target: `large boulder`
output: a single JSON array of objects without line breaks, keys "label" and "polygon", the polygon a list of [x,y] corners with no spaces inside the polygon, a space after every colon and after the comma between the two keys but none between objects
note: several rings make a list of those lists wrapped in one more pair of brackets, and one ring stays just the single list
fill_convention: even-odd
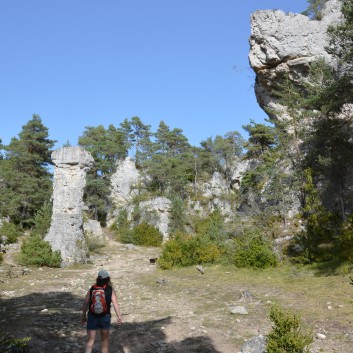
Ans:
[{"label": "large boulder", "polygon": [[94,161],[90,153],[78,147],[66,147],[54,151],[51,156],[54,164],[53,198],[53,210],[50,230],[44,239],[51,243],[53,250],[60,250],[62,259],[64,265],[75,262],[85,262],[88,257],[88,252],[83,232],[83,224],[82,211],[84,206],[83,199],[83,192],[86,182],[86,171],[93,165]]}]

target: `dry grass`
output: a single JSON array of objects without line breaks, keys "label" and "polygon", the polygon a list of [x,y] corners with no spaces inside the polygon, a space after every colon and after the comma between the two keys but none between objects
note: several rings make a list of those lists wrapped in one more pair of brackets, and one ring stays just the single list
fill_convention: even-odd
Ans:
[{"label": "dry grass", "polygon": [[[92,283],[99,268],[104,267],[110,272],[119,297],[126,324],[118,335],[112,338],[113,344],[117,339],[125,348],[124,353],[147,352],[157,340],[165,345],[165,352],[190,352],[233,353],[239,351],[245,340],[261,334],[267,334],[271,327],[268,317],[270,306],[275,303],[300,315],[313,330],[328,335],[325,341],[315,340],[312,351],[331,352],[353,352],[353,334],[351,324],[353,320],[353,290],[348,275],[338,275],[318,276],[316,269],[303,269],[286,266],[273,269],[255,271],[217,265],[207,267],[203,275],[193,267],[163,271],[149,264],[149,259],[158,255],[159,249],[138,247],[128,252],[123,245],[111,241],[108,246],[95,255],[91,265],[78,265],[63,269],[33,269],[29,275],[12,278],[2,276],[0,304],[5,309],[0,320],[0,332],[10,332],[19,336],[31,336],[33,348],[37,353],[48,351],[42,344],[62,348],[68,340],[80,344],[75,351],[72,345],[70,353],[81,352],[85,334],[79,323],[81,303],[87,289]],[[232,315],[229,310],[238,304],[247,307],[248,315]],[[244,292],[251,293],[251,297],[241,298]],[[142,340],[145,345],[136,344]],[[159,285],[161,278],[165,283]]]}]

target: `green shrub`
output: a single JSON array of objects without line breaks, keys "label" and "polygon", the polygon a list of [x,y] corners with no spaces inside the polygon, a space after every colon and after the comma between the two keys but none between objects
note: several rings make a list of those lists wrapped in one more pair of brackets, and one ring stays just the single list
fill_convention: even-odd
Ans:
[{"label": "green shrub", "polygon": [[128,243],[133,243],[132,232],[132,230],[128,227],[123,227],[125,228],[120,228],[118,232],[117,231],[117,236],[116,238],[117,240],[122,242],[123,243],[130,244]]},{"label": "green shrub", "polygon": [[220,250],[214,242],[210,241],[207,237],[203,237],[198,235],[194,236],[179,232],[175,234],[174,238],[171,239],[166,242],[163,247],[162,253],[158,261],[159,266],[163,269],[169,269],[173,267],[182,267],[205,263],[212,263],[218,260],[221,254]]},{"label": "green shrub", "polygon": [[170,216],[169,229],[169,233],[172,234],[179,231],[179,232],[183,232],[185,229],[185,202],[179,197],[175,196],[171,199]]},{"label": "green shrub", "polygon": [[232,258],[232,263],[236,266],[242,268],[252,268],[261,269],[275,266],[279,263],[276,255],[273,250],[271,243],[267,240],[261,235],[255,234],[245,234],[234,239],[235,245],[234,250]]},{"label": "green shrub", "polygon": [[183,254],[180,244],[180,242],[175,239],[170,239],[164,244],[162,253],[158,260],[158,262],[159,266],[163,269],[169,269],[175,266],[180,266],[182,262]]},{"label": "green shrub", "polygon": [[6,237],[6,242],[7,244],[16,243],[18,237],[22,235],[22,231],[21,227],[10,222],[4,222],[0,229],[0,237]]},{"label": "green shrub", "polygon": [[132,243],[133,241],[132,236],[132,232],[128,218],[128,214],[127,210],[123,209],[121,209],[118,215],[116,220],[112,226],[111,229],[114,231],[115,235],[115,239],[121,242],[126,243]]},{"label": "green shrub", "polygon": [[301,238],[304,246],[308,251],[310,262],[321,262],[331,260],[337,248],[337,241],[340,237],[340,233],[341,221],[339,215],[323,209],[320,209],[318,212],[314,213],[307,217],[306,231]]},{"label": "green shrub", "polygon": [[51,247],[49,242],[45,241],[38,235],[34,235],[28,237],[23,243],[21,247],[20,260],[22,262],[26,265],[41,266],[56,267],[60,267],[61,263],[61,256],[59,251],[52,251]]},{"label": "green shrub", "polygon": [[201,244],[197,249],[197,263],[201,264],[202,263],[213,263],[217,261],[220,257],[221,256],[221,252],[219,248],[218,248],[216,244],[210,242],[210,243],[205,244]]},{"label": "green shrub", "polygon": [[91,251],[101,248],[105,246],[105,243],[103,239],[97,236],[91,232],[86,230],[85,232],[84,230],[84,236],[88,250]]},{"label": "green shrub", "polygon": [[52,206],[49,202],[45,202],[39,210],[38,210],[33,219],[34,227],[32,233],[32,235],[37,234],[41,236],[43,238],[49,230],[51,222],[52,210]]},{"label": "green shrub", "polygon": [[163,236],[161,232],[159,230],[152,226],[146,223],[141,223],[133,228],[132,233],[132,243],[136,245],[149,246],[153,246],[157,247],[161,245],[163,241]]},{"label": "green shrub", "polygon": [[219,210],[215,210],[207,217],[203,219],[197,220],[195,223],[195,233],[200,236],[209,238],[210,240],[215,242],[219,245],[223,243],[224,241],[228,239],[228,235],[225,229],[224,223],[224,219],[222,215]]},{"label": "green shrub", "polygon": [[8,336],[4,337],[0,337],[0,352],[3,353],[27,353],[31,350],[29,350],[28,342],[31,338],[27,337],[20,339],[16,339],[12,337],[6,337]]},{"label": "green shrub", "polygon": [[267,353],[308,353],[311,351],[306,347],[313,342],[312,333],[303,332],[301,320],[298,316],[287,311],[281,310],[278,306],[273,306],[270,311],[270,318],[274,325],[273,326],[272,330],[267,337]]}]

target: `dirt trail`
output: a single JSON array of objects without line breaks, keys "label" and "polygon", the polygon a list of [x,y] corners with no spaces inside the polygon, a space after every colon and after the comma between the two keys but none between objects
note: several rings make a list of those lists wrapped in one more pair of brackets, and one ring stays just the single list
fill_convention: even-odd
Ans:
[{"label": "dirt trail", "polygon": [[[31,268],[29,273],[18,267],[12,267],[5,262],[0,269],[0,332],[8,333],[16,337],[30,337],[31,352],[40,353],[49,352],[82,353],[86,334],[80,323],[82,302],[86,292],[92,284],[99,269],[104,268],[109,271],[120,302],[124,320],[123,326],[118,327],[114,324],[111,333],[111,353],[238,353],[246,340],[268,332],[271,326],[268,317],[269,306],[274,297],[290,301],[290,305],[307,304],[306,293],[294,293],[292,299],[280,288],[267,283],[265,287],[249,277],[245,280],[234,271],[215,266],[206,269],[204,276],[194,268],[162,271],[149,263],[149,259],[159,255],[159,249],[136,247],[130,249],[126,246],[110,240],[107,246],[92,258],[92,264],[75,266],[63,269]],[[349,310],[342,308],[340,315],[347,315],[347,325],[340,326],[341,321],[330,323],[325,316],[314,320],[317,327],[331,333],[326,341],[315,341],[313,351],[330,352],[353,352],[353,334],[349,322],[353,317]],[[232,315],[229,310],[235,305],[245,305],[249,315]],[[95,353],[101,352],[99,338],[95,346]],[[250,293],[248,297],[241,296],[245,293]],[[113,323],[117,319],[113,316]]]}]

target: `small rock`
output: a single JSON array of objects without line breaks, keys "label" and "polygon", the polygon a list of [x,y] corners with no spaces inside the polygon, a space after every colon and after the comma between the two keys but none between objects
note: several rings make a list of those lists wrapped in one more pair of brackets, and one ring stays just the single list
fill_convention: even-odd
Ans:
[{"label": "small rock", "polygon": [[326,335],[325,335],[321,333],[316,333],[315,337],[318,339],[324,340],[325,338],[326,340]]},{"label": "small rock", "polygon": [[197,265],[196,268],[201,274],[204,274],[205,270],[201,265]]},{"label": "small rock", "polygon": [[132,244],[126,244],[125,247],[125,249],[129,251],[130,250],[134,250],[136,247]]},{"label": "small rock", "polygon": [[247,309],[243,306],[236,306],[232,308],[231,309],[231,313],[234,314],[247,315],[248,313]]},{"label": "small rock", "polygon": [[41,312],[44,313],[44,312],[48,312],[48,309],[46,308],[44,309],[42,309]]},{"label": "small rock", "polygon": [[247,341],[244,345],[241,350],[241,353],[265,353],[266,351],[266,337],[265,337],[261,335],[260,336],[253,338]]}]

